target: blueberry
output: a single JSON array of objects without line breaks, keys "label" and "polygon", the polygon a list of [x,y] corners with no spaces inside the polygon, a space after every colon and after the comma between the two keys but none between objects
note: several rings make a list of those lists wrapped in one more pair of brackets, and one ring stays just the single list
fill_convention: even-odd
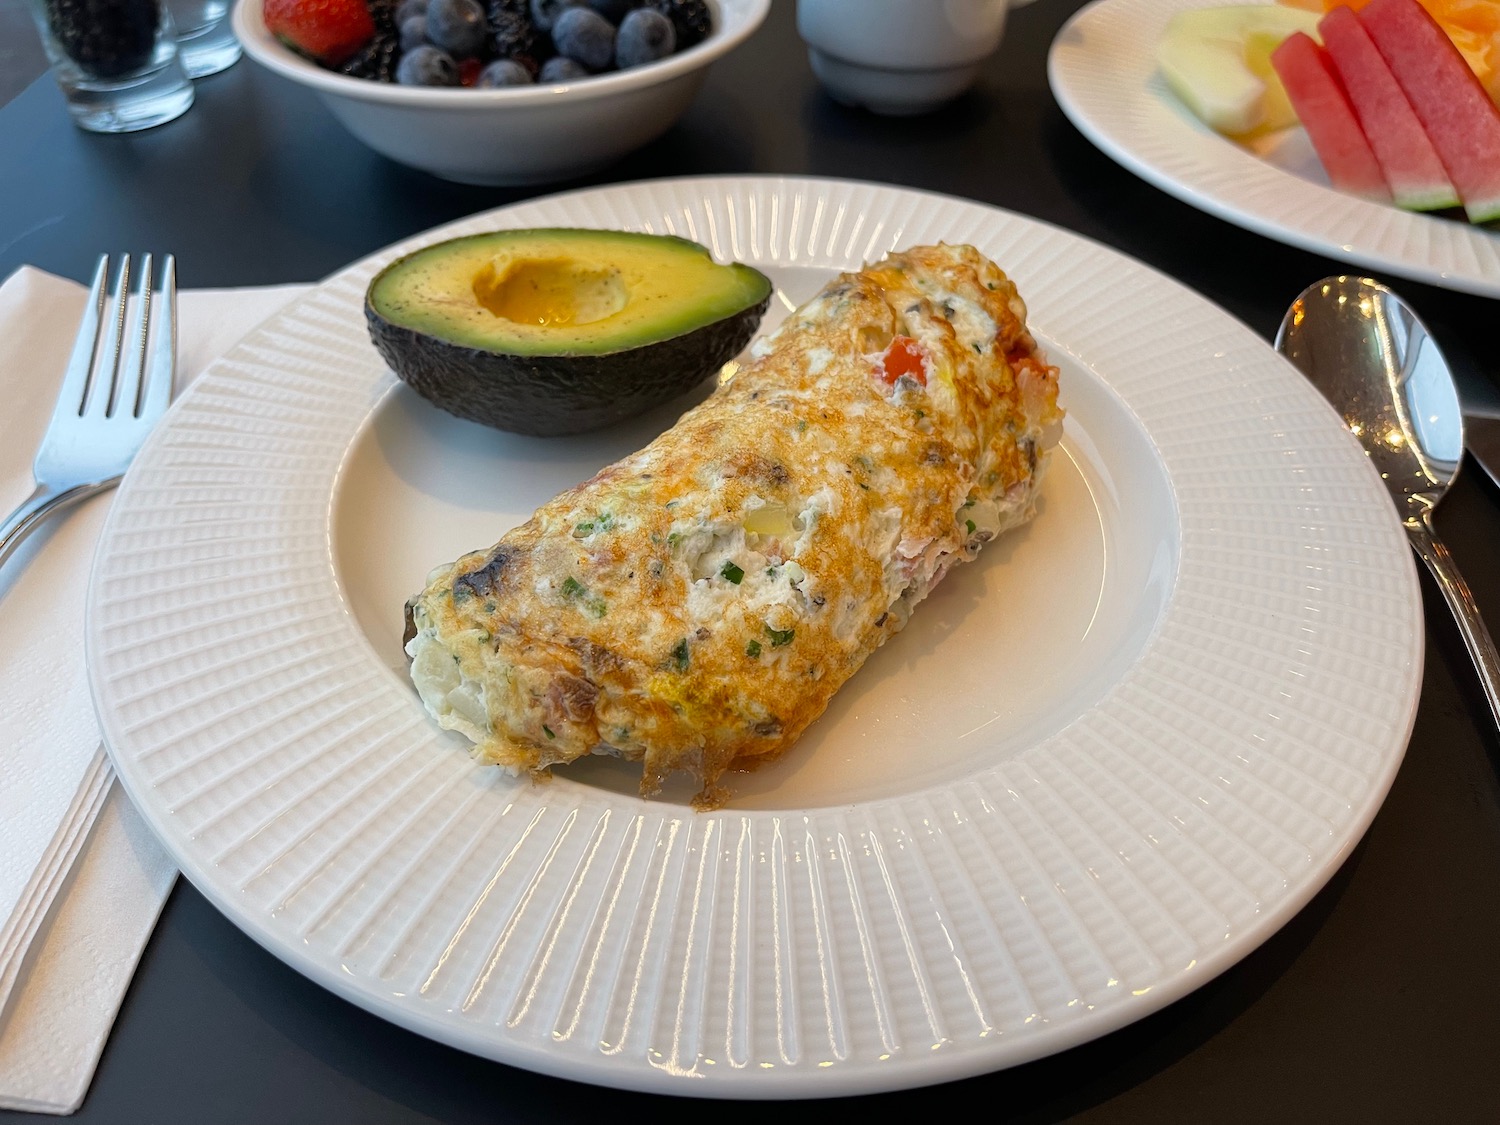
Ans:
[{"label": "blueberry", "polygon": [[427,42],[426,31],[427,26],[425,14],[419,13],[410,16],[400,24],[400,47],[402,52],[409,52]]},{"label": "blueberry", "polygon": [[640,6],[645,0],[586,0],[587,6],[611,22],[618,26],[629,11]]},{"label": "blueberry", "polygon": [[584,0],[530,0],[532,19],[536,28],[543,32],[551,32],[554,24],[563,11],[580,5]]},{"label": "blueberry", "polygon": [[540,83],[558,83],[587,78],[590,73],[579,62],[565,56],[557,55],[542,64],[538,78]]},{"label": "blueberry", "polygon": [[511,59],[500,59],[490,63],[480,72],[476,84],[478,88],[488,89],[532,84],[533,80],[531,73],[525,66]]},{"label": "blueberry", "polygon": [[575,60],[591,71],[597,72],[607,69],[613,60],[616,34],[615,28],[600,15],[588,8],[570,8],[559,15],[552,32],[554,42],[559,53]]},{"label": "blueberry", "polygon": [[672,21],[657,11],[649,9],[639,9],[629,13],[621,23],[616,43],[616,64],[621,70],[658,60],[672,54],[676,46],[676,33]]},{"label": "blueberry", "polygon": [[648,6],[668,17],[673,23],[679,48],[685,51],[705,39],[712,32],[712,18],[704,0],[645,0]]},{"label": "blueberry", "polygon": [[395,10],[395,22],[398,27],[404,24],[406,20],[414,16],[425,16],[428,6],[429,0],[401,0]]},{"label": "blueberry", "polygon": [[421,45],[403,55],[397,68],[396,79],[399,84],[421,86],[457,86],[459,82],[457,66],[452,57],[433,45]]},{"label": "blueberry", "polygon": [[484,49],[488,32],[484,10],[476,0],[430,0],[427,12],[427,38],[433,44],[459,59],[477,56]]}]

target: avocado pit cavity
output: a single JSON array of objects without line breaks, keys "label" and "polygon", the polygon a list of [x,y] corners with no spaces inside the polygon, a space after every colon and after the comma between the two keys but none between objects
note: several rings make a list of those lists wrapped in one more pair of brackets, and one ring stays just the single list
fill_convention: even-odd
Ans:
[{"label": "avocado pit cavity", "polygon": [[566,258],[536,260],[503,260],[484,264],[474,279],[473,292],[477,303],[496,317],[519,324],[553,327],[593,324],[616,314],[626,307],[630,296],[619,268],[596,266]]}]

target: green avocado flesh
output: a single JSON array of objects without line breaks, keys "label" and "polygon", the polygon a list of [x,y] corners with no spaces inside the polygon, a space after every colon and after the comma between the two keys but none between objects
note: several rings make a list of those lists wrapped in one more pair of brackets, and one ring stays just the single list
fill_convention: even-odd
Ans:
[{"label": "green avocado flesh", "polygon": [[500,429],[535,434],[577,433],[623,419],[691,389],[737,354],[754,333],[769,302],[771,282],[745,264],[716,264],[703,246],[677,237],[567,228],[500,231],[439,242],[398,260],[377,274],[367,290],[366,318],[374,345],[399,377],[444,410]]}]

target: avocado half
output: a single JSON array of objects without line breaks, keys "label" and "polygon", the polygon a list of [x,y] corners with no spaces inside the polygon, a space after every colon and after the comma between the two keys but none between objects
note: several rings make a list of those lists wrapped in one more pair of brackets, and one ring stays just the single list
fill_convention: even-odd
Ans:
[{"label": "avocado half", "polygon": [[753,336],[769,303],[772,286],[768,277],[743,264],[718,265],[702,245],[676,237],[603,230],[556,228],[497,231],[439,242],[390,263],[369,284],[364,305],[371,339],[392,370],[416,391],[451,414],[511,432],[545,436],[583,432],[632,416],[690,390],[735,356]]}]

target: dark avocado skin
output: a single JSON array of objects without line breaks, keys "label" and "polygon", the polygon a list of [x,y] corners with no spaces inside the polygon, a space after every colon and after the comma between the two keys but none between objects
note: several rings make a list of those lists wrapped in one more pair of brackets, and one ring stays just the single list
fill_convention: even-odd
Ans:
[{"label": "dark avocado skin", "polygon": [[759,303],[719,321],[677,336],[618,352],[589,356],[517,356],[461,346],[429,335],[393,325],[366,303],[367,324],[374,346],[394,372],[423,397],[456,416],[509,432],[538,436],[556,436],[590,431],[624,420],[691,390],[737,355],[753,337],[769,304],[769,293]]},{"label": "dark avocado skin", "polygon": [[[675,236],[577,228],[532,228],[486,232],[431,244],[387,265],[366,288],[365,312],[371,339],[392,370],[422,396],[454,415],[506,431],[540,436],[586,432],[628,418],[691,390],[740,352],[757,330],[774,288],[768,277],[743,264],[716,265],[705,246]],[[606,292],[593,287],[598,278],[614,278],[626,304],[591,320],[559,315],[555,321],[531,319],[569,306],[567,286],[577,281],[580,300],[599,300]],[[511,322],[492,301],[497,267],[522,303],[505,310],[522,318]]]}]

